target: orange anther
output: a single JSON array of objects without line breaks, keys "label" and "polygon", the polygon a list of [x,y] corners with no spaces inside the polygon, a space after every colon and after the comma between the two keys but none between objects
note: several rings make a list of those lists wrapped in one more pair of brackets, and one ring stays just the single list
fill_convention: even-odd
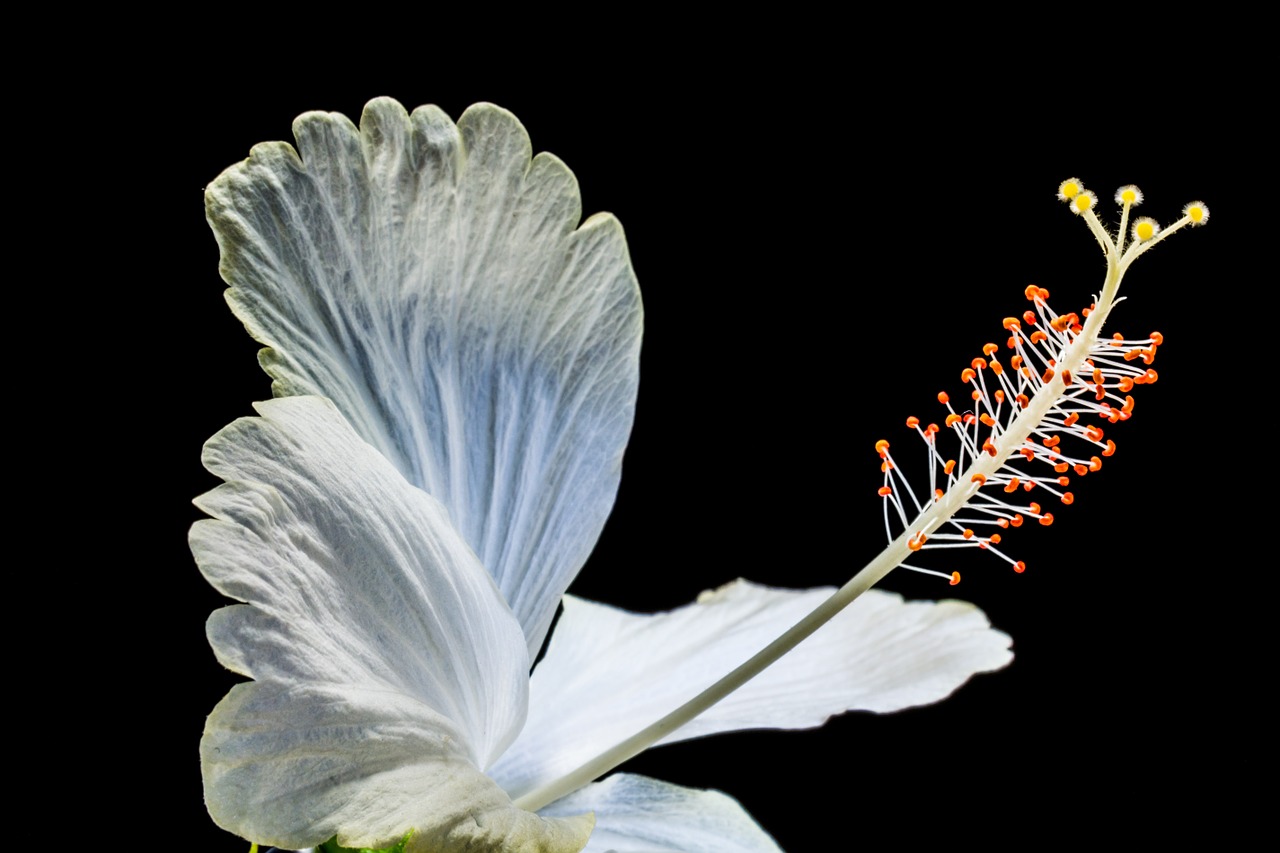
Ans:
[{"label": "orange anther", "polygon": [[988,413],[983,412],[979,419],[984,426],[990,427],[994,427],[996,423],[995,419]]},{"label": "orange anther", "polygon": [[1095,399],[1098,401],[1103,401],[1106,397],[1106,393],[1103,386],[1099,385],[1096,392]]},{"label": "orange anther", "polygon": [[1055,435],[1045,438],[1043,441],[1044,446],[1050,448],[1056,447],[1061,441],[1060,436]]},{"label": "orange anther", "polygon": [[[997,403],[1005,403],[1005,395],[1003,390],[997,389],[994,393],[994,397]],[[993,363],[994,368],[999,366],[997,363]]]},{"label": "orange anther", "polygon": [[1077,463],[1074,467],[1076,474],[1080,476],[1084,476],[1090,471],[1089,467],[1083,464]]},{"label": "orange anther", "polygon": [[945,392],[938,392],[937,398],[940,403],[946,405],[949,401],[949,395]]},{"label": "orange anther", "polygon": [[894,466],[887,460],[881,463],[881,471],[885,473],[893,469]]},{"label": "orange anther", "polygon": [[982,399],[982,395],[980,391],[975,390],[971,392],[971,398],[975,401],[979,401]]},{"label": "orange anther", "polygon": [[1052,319],[1049,324],[1051,328],[1058,332],[1064,332],[1068,326],[1068,319],[1064,316],[1060,316]]},{"label": "orange anther", "polygon": [[971,482],[979,483],[980,485],[984,485],[987,479],[986,476],[980,473],[975,473],[971,478]]},{"label": "orange anther", "polygon": [[1007,330],[1012,331],[1020,329],[1021,325],[1018,319],[1014,317],[1005,317],[1002,322],[1003,327]]},{"label": "orange anther", "polygon": [[942,499],[944,495],[944,491],[940,488],[936,488],[934,494],[934,500],[938,501]]},{"label": "orange anther", "polygon": [[985,343],[982,349],[984,355],[989,357],[994,355],[998,349],[997,345],[993,343]]},{"label": "orange anther", "polygon": [[1024,561],[1019,561],[1013,565],[1015,573],[1023,573],[1026,569],[1026,565]]},{"label": "orange anther", "polygon": [[1134,398],[1131,395],[1127,395],[1125,399],[1126,400],[1125,404],[1122,408],[1122,412],[1128,414],[1132,412],[1135,404]]},{"label": "orange anther", "polygon": [[1052,525],[1054,518],[1052,513],[1046,513],[1039,519],[1039,523],[1043,526],[1048,526]]},{"label": "orange anther", "polygon": [[906,419],[906,426],[909,428],[918,428],[919,424],[919,420],[916,416],[911,416]]},{"label": "orange anther", "polygon": [[1023,516],[1020,514],[1016,514],[1010,521],[1010,525],[1016,528],[1020,527],[1023,524],[1024,520]]},{"label": "orange anther", "polygon": [[1028,310],[1029,311],[1025,311],[1022,317],[1023,321],[1030,325],[1035,325],[1037,322],[1036,316],[1033,312]]},{"label": "orange anther", "polygon": [[908,541],[908,548],[912,551],[920,551],[928,538],[922,533],[915,534],[917,535]]},{"label": "orange anther", "polygon": [[1164,341],[1164,337],[1159,331],[1154,331],[1150,334],[1150,338],[1155,346],[1163,345]]},{"label": "orange anther", "polygon": [[963,538],[967,540],[972,539],[974,535],[973,529],[968,529],[966,528],[963,532]]},{"label": "orange anther", "polygon": [[1022,408],[1027,408],[1029,405],[1029,397],[1024,394],[1019,394],[1016,398]]},{"label": "orange anther", "polygon": [[1054,469],[1056,473],[1064,473],[1070,468],[1069,464],[1065,462],[1061,462],[1054,465]]},{"label": "orange anther", "polygon": [[930,423],[925,429],[924,431],[930,439],[940,431],[939,426],[935,423]]},{"label": "orange anther", "polygon": [[1104,384],[1104,377],[1101,370],[1095,367],[1092,374],[1092,380],[1094,384],[1099,385]]},{"label": "orange anther", "polygon": [[1006,347],[1010,349],[1015,349],[1017,346],[1017,336],[1010,336],[1006,341]]},{"label": "orange anther", "polygon": [[1086,428],[1086,434],[1089,439],[1096,442],[1101,441],[1104,435],[1103,430],[1097,426],[1091,425]]},{"label": "orange anther", "polygon": [[1110,423],[1115,424],[1125,416],[1120,410],[1112,410],[1107,416]]},{"label": "orange anther", "polygon": [[878,490],[878,494],[882,497],[886,497],[892,494],[892,489],[888,486],[883,486]]},{"label": "orange anther", "polygon": [[1108,440],[1106,448],[1102,452],[1102,456],[1109,457],[1115,453],[1116,446],[1113,440]]},{"label": "orange anther", "polygon": [[1027,482],[1023,484],[1023,489],[1028,492],[1034,489],[1036,485],[1036,482],[1032,480],[1028,480]]},{"label": "orange anther", "polygon": [[1051,369],[1046,369],[1042,377],[1042,382],[1046,384],[1050,382],[1054,378],[1055,372]]},{"label": "orange anther", "polygon": [[1020,483],[1019,478],[1015,477],[1003,488],[1006,493],[1011,493],[1017,490]]},{"label": "orange anther", "polygon": [[1037,330],[1030,335],[1030,340],[1033,345],[1047,340],[1048,335],[1041,330]]},{"label": "orange anther", "polygon": [[1019,355],[1014,355],[1010,360],[1011,366],[1015,369],[1019,369],[1023,362],[1023,358]]},{"label": "orange anther", "polygon": [[1038,294],[1038,288],[1034,285],[1028,285],[1024,290],[1024,294],[1028,300],[1034,301]]},{"label": "orange anther", "polygon": [[1042,300],[1048,300],[1050,293],[1047,289],[1042,287],[1037,287],[1037,293],[1038,297]]},{"label": "orange anther", "polygon": [[1009,525],[1009,521],[1005,518],[999,518],[996,522],[997,525],[1002,528],[1007,528]]},{"label": "orange anther", "polygon": [[1018,451],[1028,460],[1033,460],[1035,455],[1034,449],[1025,447]]},{"label": "orange anther", "polygon": [[1126,376],[1119,379],[1119,387],[1122,392],[1128,392],[1134,387],[1135,381],[1130,377]]},{"label": "orange anther", "polygon": [[888,441],[883,439],[876,442],[875,447],[876,451],[882,458],[886,456],[887,451],[890,446]]},{"label": "orange anther", "polygon": [[1029,512],[1034,515],[1039,515],[1041,511],[1041,506],[1035,502],[1031,502],[1029,505]]},{"label": "orange anther", "polygon": [[1064,425],[1069,426],[1073,425],[1077,422],[1079,418],[1079,414],[1077,412],[1073,412],[1064,419]]},{"label": "orange anther", "polygon": [[947,416],[945,423],[947,427],[953,427],[957,423],[961,421],[961,417],[954,413]]},{"label": "orange anther", "polygon": [[1144,377],[1146,384],[1154,384],[1158,378],[1157,372],[1153,369],[1148,368],[1145,372]]},{"label": "orange anther", "polygon": [[1070,478],[1067,476],[1062,476],[1057,479],[1058,485],[1063,486],[1067,486],[1070,482]]},{"label": "orange anther", "polygon": [[949,583],[953,586],[960,584],[961,577],[959,572],[953,572]]},{"label": "orange anther", "polygon": [[997,455],[997,450],[991,440],[987,439],[984,443],[982,449],[985,452],[994,457]]},{"label": "orange anther", "polygon": [[1141,356],[1141,350],[1128,350],[1123,355],[1123,359],[1126,361],[1133,361]]},{"label": "orange anther", "polygon": [[944,473],[948,475],[952,474],[957,464],[956,460],[952,459],[953,460],[947,460],[944,466]]},{"label": "orange anther", "polygon": [[976,357],[971,362],[971,367],[975,370],[985,369],[987,365],[986,360],[980,357]]},{"label": "orange anther", "polygon": [[998,544],[1001,542],[1001,538],[1000,534],[992,534],[987,541],[992,544]]},{"label": "orange anther", "polygon": [[971,368],[966,368],[962,371],[961,378],[962,382],[967,383],[972,382],[976,376],[976,371]]},{"label": "orange anther", "polygon": [[1003,368],[1001,364],[997,361],[992,360],[990,364],[991,369],[992,369],[996,376],[1001,376],[1003,372]]},{"label": "orange anther", "polygon": [[1072,376],[1070,371],[1064,369],[1061,374],[1063,381],[1064,385],[1068,386],[1072,384]]},{"label": "orange anther", "polygon": [[1102,466],[1102,460],[1097,456],[1091,456],[1088,470],[1095,472],[1099,470]]},{"label": "orange anther", "polygon": [[1123,345],[1124,338],[1122,334],[1116,332],[1113,336],[1113,341],[1110,345],[1114,347],[1119,347]]},{"label": "orange anther", "polygon": [[977,418],[972,413],[966,412],[962,417],[964,424],[968,425],[976,422]]},{"label": "orange anther", "polygon": [[1068,491],[1063,494],[1061,498],[1062,503],[1066,505],[1070,505],[1074,502],[1074,498],[1073,493]]}]

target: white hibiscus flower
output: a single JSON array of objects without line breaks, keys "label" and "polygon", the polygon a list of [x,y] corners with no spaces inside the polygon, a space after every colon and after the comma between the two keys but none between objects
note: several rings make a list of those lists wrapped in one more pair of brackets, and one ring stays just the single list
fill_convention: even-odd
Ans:
[{"label": "white hibiscus flower", "polygon": [[[671,613],[642,616],[564,595],[601,531],[615,495],[635,405],[642,310],[621,227],[607,214],[582,221],[575,177],[551,155],[532,157],[528,137],[514,116],[489,104],[473,107],[455,124],[434,106],[412,112],[384,98],[368,104],[358,129],[340,115],[311,113],[294,124],[298,147],[266,143],[211,184],[206,197],[233,309],[257,340],[278,397],[209,440],[204,463],[226,483],[197,501],[213,518],[195,525],[190,542],[202,572],[219,591],[242,602],[213,613],[208,636],[222,663],[254,680],[235,687],[209,717],[201,749],[208,807],[221,827],[258,842],[299,849],[335,837],[346,846],[385,847],[408,837],[408,851],[771,851],[779,848],[730,797],[627,774],[563,784],[578,769],[689,700],[811,612],[832,590],[784,591],[735,582]],[[809,727],[850,709],[888,711],[942,699],[973,674],[1007,665],[1009,637],[991,629],[981,611],[962,602],[916,603],[868,591],[771,668],[661,742],[739,729]],[[562,600],[566,609],[532,680],[530,667]]]}]

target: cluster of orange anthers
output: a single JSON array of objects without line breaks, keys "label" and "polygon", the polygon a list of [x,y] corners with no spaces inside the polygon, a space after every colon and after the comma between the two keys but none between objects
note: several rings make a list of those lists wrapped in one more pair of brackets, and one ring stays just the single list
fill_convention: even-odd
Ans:
[{"label": "cluster of orange anthers", "polygon": [[[885,479],[878,493],[883,497],[886,532],[891,542],[897,530],[907,531],[932,503],[940,501],[952,490],[973,490],[961,510],[967,517],[952,516],[934,533],[917,532],[907,543],[912,552],[938,548],[977,547],[993,553],[1021,572],[1027,567],[998,549],[1002,529],[1021,527],[1028,517],[1047,527],[1055,517],[1031,497],[1038,491],[1064,504],[1072,504],[1071,474],[1081,477],[1098,470],[1117,447],[1098,422],[1116,423],[1129,418],[1134,410],[1133,386],[1157,381],[1157,372],[1149,367],[1164,337],[1155,331],[1147,339],[1129,340],[1118,334],[1093,344],[1084,360],[1087,375],[1075,375],[1057,365],[1081,331],[1092,307],[1080,313],[1057,314],[1047,305],[1048,290],[1032,285],[1024,293],[1035,309],[1003,320],[1010,355],[1007,366],[995,358],[1000,347],[990,342],[961,374],[961,380],[971,387],[967,408],[957,413],[947,392],[938,393],[938,401],[948,409],[943,423],[959,443],[953,458],[947,458],[938,448],[941,426],[911,416],[905,423],[925,443],[928,460],[928,488],[920,494],[910,486],[890,453],[888,440],[876,442]],[[1009,447],[1007,433],[1030,399],[1051,383],[1058,383],[1056,401],[1018,446]],[[969,472],[984,455],[1003,460],[991,473]],[[941,576],[956,584],[961,576],[903,564],[904,568]]]}]

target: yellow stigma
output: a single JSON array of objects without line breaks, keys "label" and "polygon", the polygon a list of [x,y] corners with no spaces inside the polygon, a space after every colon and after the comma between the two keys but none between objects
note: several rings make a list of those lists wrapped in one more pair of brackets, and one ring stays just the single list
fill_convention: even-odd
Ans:
[{"label": "yellow stigma", "polygon": [[1159,231],[1159,224],[1153,219],[1146,217],[1140,219],[1134,224],[1132,232],[1134,237],[1137,241],[1144,242],[1155,236]]},{"label": "yellow stigma", "polygon": [[1059,199],[1065,201],[1069,201],[1077,196],[1083,190],[1083,186],[1079,179],[1071,178],[1064,181],[1059,185],[1058,192]]},{"label": "yellow stigma", "polygon": [[1183,210],[1184,215],[1188,217],[1192,225],[1201,225],[1208,221],[1209,217],[1209,211],[1206,205],[1198,201],[1187,204]]},{"label": "yellow stigma", "polygon": [[1079,191],[1074,196],[1071,201],[1073,212],[1081,214],[1091,209],[1095,202],[1096,198],[1093,193],[1086,191]]},{"label": "yellow stigma", "polygon": [[1118,189],[1115,198],[1117,204],[1135,206],[1141,204],[1143,200],[1143,195],[1139,188],[1133,185],[1128,185]]}]

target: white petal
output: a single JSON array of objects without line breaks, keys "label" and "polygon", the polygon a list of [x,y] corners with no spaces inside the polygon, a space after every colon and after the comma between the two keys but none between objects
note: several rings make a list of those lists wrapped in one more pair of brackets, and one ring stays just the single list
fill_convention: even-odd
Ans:
[{"label": "white petal", "polygon": [[539,813],[545,816],[573,815],[586,811],[595,811],[596,828],[584,853],[781,853],[780,849],[735,800],[721,792],[691,789],[632,774],[616,774],[603,781],[593,784],[546,807]]},{"label": "white petal", "polygon": [[[738,580],[702,597],[693,605],[657,615],[639,615],[569,596],[547,654],[533,675],[528,723],[518,739],[489,772],[515,797],[566,773],[672,711],[768,644],[833,592],[830,588],[801,591],[773,589]],[[831,716],[851,710],[892,711],[943,699],[974,674],[1003,667],[1012,659],[1009,636],[991,629],[983,612],[965,601],[905,602],[897,595],[872,589],[773,666],[671,736],[665,742],[739,729],[816,727]]]},{"label": "white petal", "polygon": [[583,848],[593,825],[589,813],[547,819],[513,807],[503,791],[479,771],[461,748],[463,734],[448,721],[404,693],[339,685],[259,683],[237,685],[210,715],[201,747],[209,812],[223,827],[259,842],[291,849],[317,843],[335,835],[343,846],[380,848],[392,845],[413,830],[409,853],[553,853],[575,853]]},{"label": "white petal", "polygon": [[578,227],[581,209],[576,180],[562,162],[546,153],[533,158],[526,131],[510,113],[483,103],[468,110],[456,125],[436,107],[418,108],[410,117],[397,102],[380,98],[367,105],[358,130],[340,114],[308,113],[295,122],[298,151],[283,143],[258,145],[247,161],[225,171],[206,192],[207,213],[220,245],[229,303],[254,337],[270,347],[261,355],[277,395],[318,394],[331,398],[359,432],[411,480],[444,503],[456,527],[496,580],[523,627],[531,655],[537,653],[561,595],[590,552],[612,505],[634,411],[642,312],[621,226],[609,215],[596,215]]},{"label": "white petal", "polygon": [[223,663],[259,682],[236,687],[210,716],[202,746],[207,803],[219,825],[250,838],[292,848],[314,844],[338,833],[378,847],[397,840],[411,827],[429,839],[446,830],[464,834],[469,809],[498,824],[528,825],[532,816],[519,810],[479,772],[517,734],[526,708],[528,660],[523,635],[495,585],[448,521],[443,506],[409,483],[374,449],[360,439],[327,399],[298,397],[258,404],[262,417],[240,419],[207,442],[204,460],[209,470],[228,482],[196,501],[217,520],[198,522],[191,531],[191,547],[206,578],[223,593],[250,603],[219,609],[208,621],[209,640]]}]

